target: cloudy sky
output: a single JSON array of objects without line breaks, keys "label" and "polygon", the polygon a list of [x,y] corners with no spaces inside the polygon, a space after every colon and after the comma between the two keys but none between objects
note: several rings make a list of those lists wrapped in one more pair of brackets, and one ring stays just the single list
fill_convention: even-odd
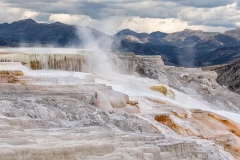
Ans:
[{"label": "cloudy sky", "polygon": [[74,24],[93,27],[108,34],[114,34],[118,31],[127,28],[131,29],[137,32],[145,32],[149,33],[155,31],[160,31],[169,33],[183,30],[187,28],[197,30],[225,32],[224,31],[240,27],[240,0],[0,0],[0,23],[6,22],[10,23],[17,20],[31,18],[38,22],[50,23],[58,21],[69,24]]}]

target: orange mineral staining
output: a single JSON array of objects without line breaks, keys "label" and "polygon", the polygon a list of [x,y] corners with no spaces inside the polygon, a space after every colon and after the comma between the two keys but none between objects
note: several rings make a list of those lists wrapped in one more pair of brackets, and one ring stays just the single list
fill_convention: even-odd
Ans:
[{"label": "orange mineral staining", "polygon": [[14,71],[10,71],[5,70],[1,71],[0,72],[0,83],[17,83],[17,78],[15,77],[19,76],[23,76],[23,75],[22,71],[17,71],[19,70]]}]

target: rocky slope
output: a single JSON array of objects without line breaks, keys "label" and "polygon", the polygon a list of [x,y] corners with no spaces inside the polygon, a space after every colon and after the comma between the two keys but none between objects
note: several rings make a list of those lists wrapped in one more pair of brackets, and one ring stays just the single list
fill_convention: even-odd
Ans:
[{"label": "rocky slope", "polygon": [[226,86],[231,90],[235,92],[240,94],[240,61],[227,65],[213,66],[208,67],[204,67],[204,70],[211,70],[217,72],[218,74],[217,82],[222,85]]},{"label": "rocky slope", "polygon": [[115,48],[116,47],[112,48],[115,50],[119,50],[121,52],[133,52],[139,55],[158,55],[162,56],[165,63],[169,65],[174,64],[176,65],[177,63],[179,66],[179,58],[181,52],[182,54],[182,49],[181,49],[177,47],[166,45],[159,45],[147,44],[132,42],[126,41],[124,40],[120,42],[120,44]]},{"label": "rocky slope", "polygon": [[212,36],[201,41],[194,46],[194,48],[198,51],[205,52],[212,51],[219,48],[229,47],[233,47],[239,45],[239,40],[234,37],[230,36],[231,35],[222,34],[218,34],[214,36]]},{"label": "rocky slope", "polygon": [[97,50],[55,49],[41,49],[5,49],[0,56],[0,98],[0,127],[2,131],[0,135],[1,150],[0,159],[108,159],[142,159],[146,160],[173,159],[239,159],[240,133],[240,115],[240,98],[238,94],[233,93],[216,83],[217,73],[210,71],[204,72],[200,69],[190,69],[165,66],[160,56],[137,56],[132,53],[125,53]]},{"label": "rocky slope", "polygon": [[[208,66],[220,64],[230,64],[239,60],[240,60],[240,47],[239,45],[235,47],[230,47],[220,48],[208,53],[204,54],[200,55],[196,58],[198,58],[197,66]],[[207,55],[208,54],[208,57]]]},{"label": "rocky slope", "polygon": [[233,30],[227,31],[223,34],[225,34],[231,36],[239,40],[240,40],[240,29],[238,28]]},{"label": "rocky slope", "polygon": [[17,47],[19,44],[16,42],[11,40],[0,38],[0,46],[3,47]]},{"label": "rocky slope", "polygon": [[204,32],[200,30],[194,30],[186,29],[180,32],[171,33],[169,34],[165,37],[163,39],[170,44],[175,46],[184,47],[190,47],[194,45],[202,40],[206,39],[210,37],[218,34],[219,33],[209,32]]}]

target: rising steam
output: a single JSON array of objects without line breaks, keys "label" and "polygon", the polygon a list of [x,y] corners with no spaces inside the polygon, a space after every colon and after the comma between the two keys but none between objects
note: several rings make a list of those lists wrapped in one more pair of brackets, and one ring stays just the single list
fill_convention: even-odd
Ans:
[{"label": "rising steam", "polygon": [[112,53],[110,53],[111,48],[113,44],[113,39],[109,36],[103,34],[99,34],[99,31],[93,29],[88,27],[77,27],[77,31],[81,44],[81,48],[90,50],[89,55],[91,63],[92,72],[96,75],[100,76],[107,75],[105,76],[115,75],[117,74],[116,69],[117,71],[117,66],[113,62],[111,56],[114,56],[114,59],[117,59],[117,56],[112,55]]}]

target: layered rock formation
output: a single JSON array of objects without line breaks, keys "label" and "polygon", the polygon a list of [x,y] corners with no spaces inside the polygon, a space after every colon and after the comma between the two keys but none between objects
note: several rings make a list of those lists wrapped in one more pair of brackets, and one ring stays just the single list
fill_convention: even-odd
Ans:
[{"label": "layered rock formation", "polygon": [[[136,56],[131,53],[117,53],[106,51],[89,51],[75,50],[71,53],[39,53],[35,54],[24,53],[1,55],[0,60],[5,61],[0,63],[0,105],[1,123],[0,146],[1,150],[0,159],[106,159],[190,159],[239,159],[240,133],[239,103],[240,97],[217,84],[215,72],[204,72],[200,69],[189,69],[164,66],[160,56],[153,57],[145,56]],[[96,58],[99,53],[103,55]]]},{"label": "layered rock formation", "polygon": [[240,93],[240,82],[239,78],[240,74],[240,61],[238,61],[236,62],[231,64],[225,65],[220,65],[205,67],[202,69],[207,70],[211,70],[217,72],[218,74],[217,82],[222,85],[223,85],[227,86],[230,90],[236,92],[236,93]]}]

